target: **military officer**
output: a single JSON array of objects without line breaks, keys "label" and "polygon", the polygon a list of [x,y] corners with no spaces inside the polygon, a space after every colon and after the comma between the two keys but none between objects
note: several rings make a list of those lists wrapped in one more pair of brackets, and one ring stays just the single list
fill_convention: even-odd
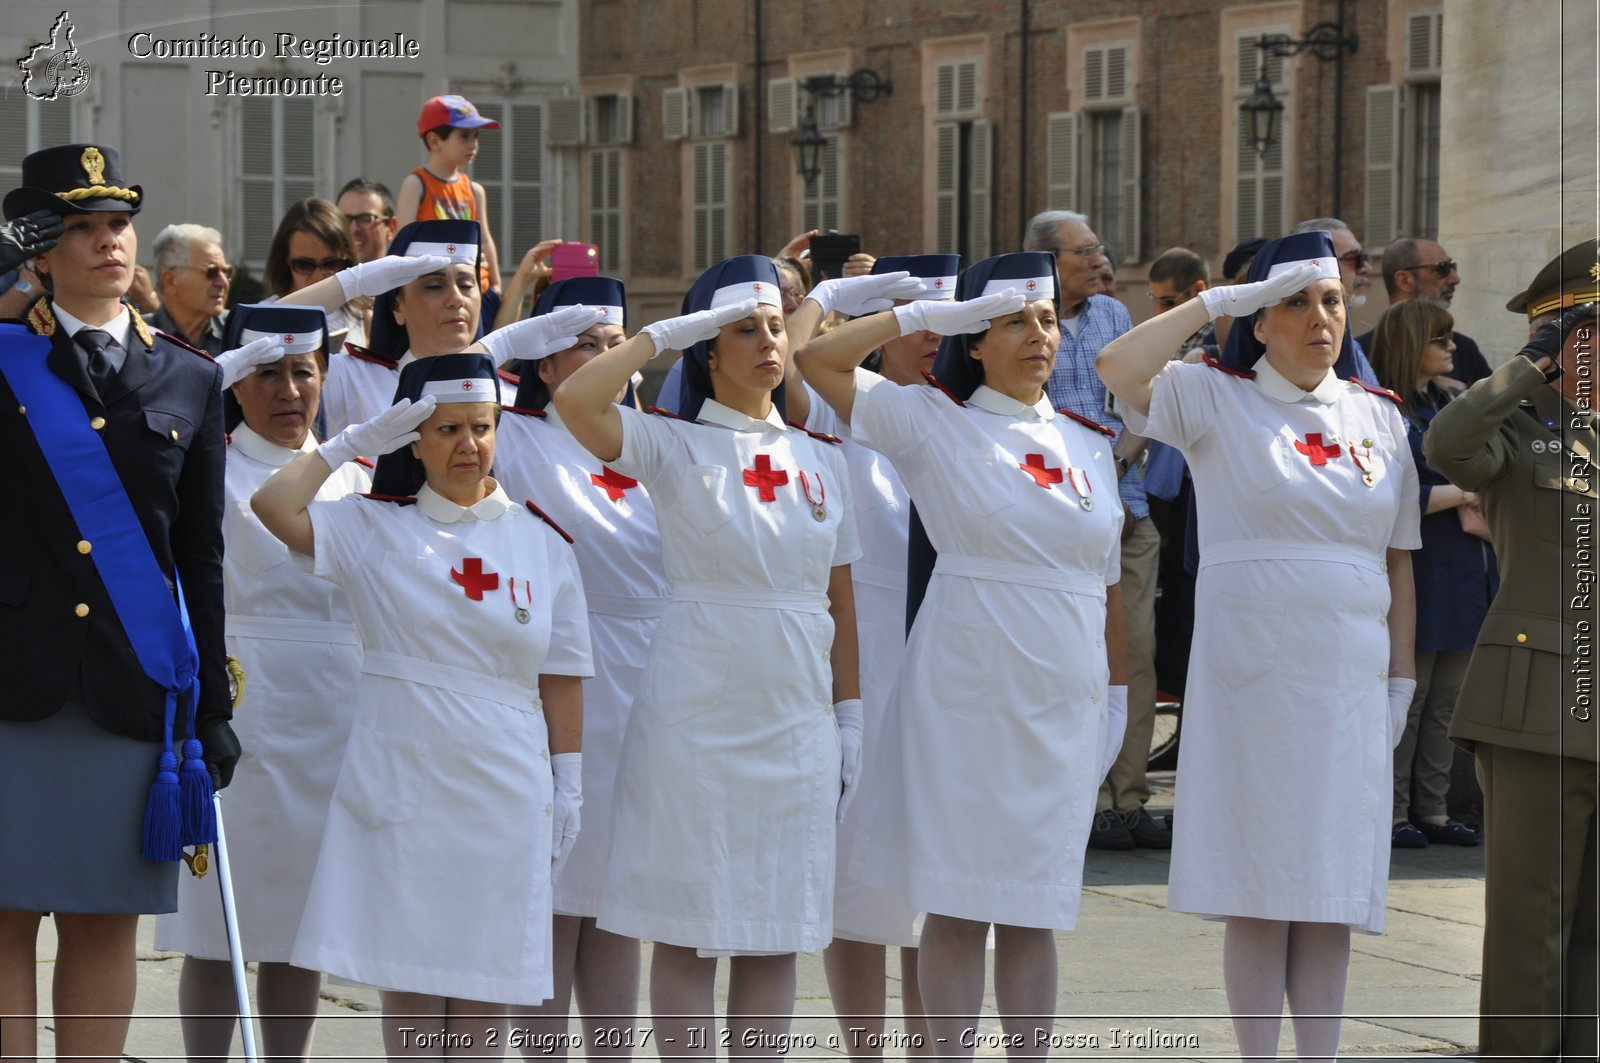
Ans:
[{"label": "military officer", "polygon": [[[22,160],[21,185],[3,199],[8,221],[48,208],[65,222],[60,242],[31,261],[46,290],[20,322],[0,323],[0,448],[6,454],[4,492],[18,512],[0,524],[0,636],[8,692],[0,702],[0,848],[11,856],[0,863],[0,1016],[0,1040],[11,1055],[32,1056],[35,1043],[35,941],[42,912],[53,912],[59,938],[54,1003],[58,1052],[64,1059],[121,1054],[135,994],[135,936],[138,914],[175,910],[178,845],[194,838],[198,816],[183,822],[179,793],[209,811],[209,785],[226,783],[236,758],[223,642],[222,537],[224,442],[219,368],[209,358],[151,330],[121,302],[134,276],[137,246],[132,217],[143,207],[142,189],[124,180],[115,148],[82,143],[41,149]],[[184,636],[183,604],[193,641]]]},{"label": "military officer", "polygon": [[1551,261],[1506,308],[1529,318],[1531,337],[1525,349],[1441,410],[1422,443],[1429,463],[1458,487],[1479,493],[1501,566],[1502,583],[1480,631],[1449,734],[1474,753],[1485,802],[1486,912],[1479,1032],[1481,1057],[1593,1058],[1596,1052],[1597,968],[1596,803],[1600,724],[1592,686],[1594,614],[1592,546],[1596,499],[1593,372],[1600,280],[1600,241],[1589,238]]}]

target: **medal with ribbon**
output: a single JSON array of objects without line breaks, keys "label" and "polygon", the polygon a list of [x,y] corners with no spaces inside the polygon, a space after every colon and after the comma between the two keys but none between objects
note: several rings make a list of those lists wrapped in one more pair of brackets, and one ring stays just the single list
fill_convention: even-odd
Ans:
[{"label": "medal with ribbon", "polygon": [[1361,442],[1361,450],[1353,443],[1348,447],[1348,452],[1352,460],[1362,472],[1362,481],[1369,487],[1375,486],[1375,478],[1373,474],[1374,463],[1371,450],[1373,443],[1372,438],[1363,438]]},{"label": "medal with ribbon", "polygon": [[531,582],[525,579],[521,581],[523,589],[523,601],[519,603],[517,588],[518,580],[513,577],[507,581],[515,618],[519,624],[526,624],[530,623],[531,615],[527,606],[531,604]]},{"label": "medal with ribbon", "polygon": [[811,505],[811,513],[815,520],[819,522],[825,521],[827,514],[825,503],[826,493],[820,472],[816,475],[816,482],[817,494],[813,495],[810,479],[806,471],[800,471],[800,478],[802,489],[806,499]]},{"label": "medal with ribbon", "polygon": [[1068,465],[1065,471],[1067,479],[1079,497],[1079,505],[1085,512],[1093,510],[1092,490],[1087,471]]}]

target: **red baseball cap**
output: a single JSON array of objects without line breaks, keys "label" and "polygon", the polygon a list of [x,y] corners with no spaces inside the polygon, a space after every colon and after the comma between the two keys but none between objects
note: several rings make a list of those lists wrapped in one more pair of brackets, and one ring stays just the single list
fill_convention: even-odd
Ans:
[{"label": "red baseball cap", "polygon": [[418,121],[419,136],[439,127],[499,129],[499,123],[482,116],[471,102],[459,95],[444,95],[431,98],[422,106]]}]

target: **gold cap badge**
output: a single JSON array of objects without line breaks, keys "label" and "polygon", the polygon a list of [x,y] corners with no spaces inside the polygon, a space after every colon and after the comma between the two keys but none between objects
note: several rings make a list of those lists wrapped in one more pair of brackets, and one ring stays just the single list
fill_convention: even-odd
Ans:
[{"label": "gold cap badge", "polygon": [[105,158],[96,146],[85,147],[80,160],[87,176],[87,182],[91,185],[99,185],[103,183],[105,166]]}]

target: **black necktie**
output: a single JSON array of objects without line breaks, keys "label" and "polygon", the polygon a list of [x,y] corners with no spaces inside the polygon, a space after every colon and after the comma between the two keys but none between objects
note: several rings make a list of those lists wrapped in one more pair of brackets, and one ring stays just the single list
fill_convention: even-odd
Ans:
[{"label": "black necktie", "polygon": [[85,328],[76,333],[74,339],[88,353],[87,370],[98,394],[104,399],[117,372],[116,368],[106,354],[107,349],[116,345],[112,337],[108,332],[99,329]]}]

